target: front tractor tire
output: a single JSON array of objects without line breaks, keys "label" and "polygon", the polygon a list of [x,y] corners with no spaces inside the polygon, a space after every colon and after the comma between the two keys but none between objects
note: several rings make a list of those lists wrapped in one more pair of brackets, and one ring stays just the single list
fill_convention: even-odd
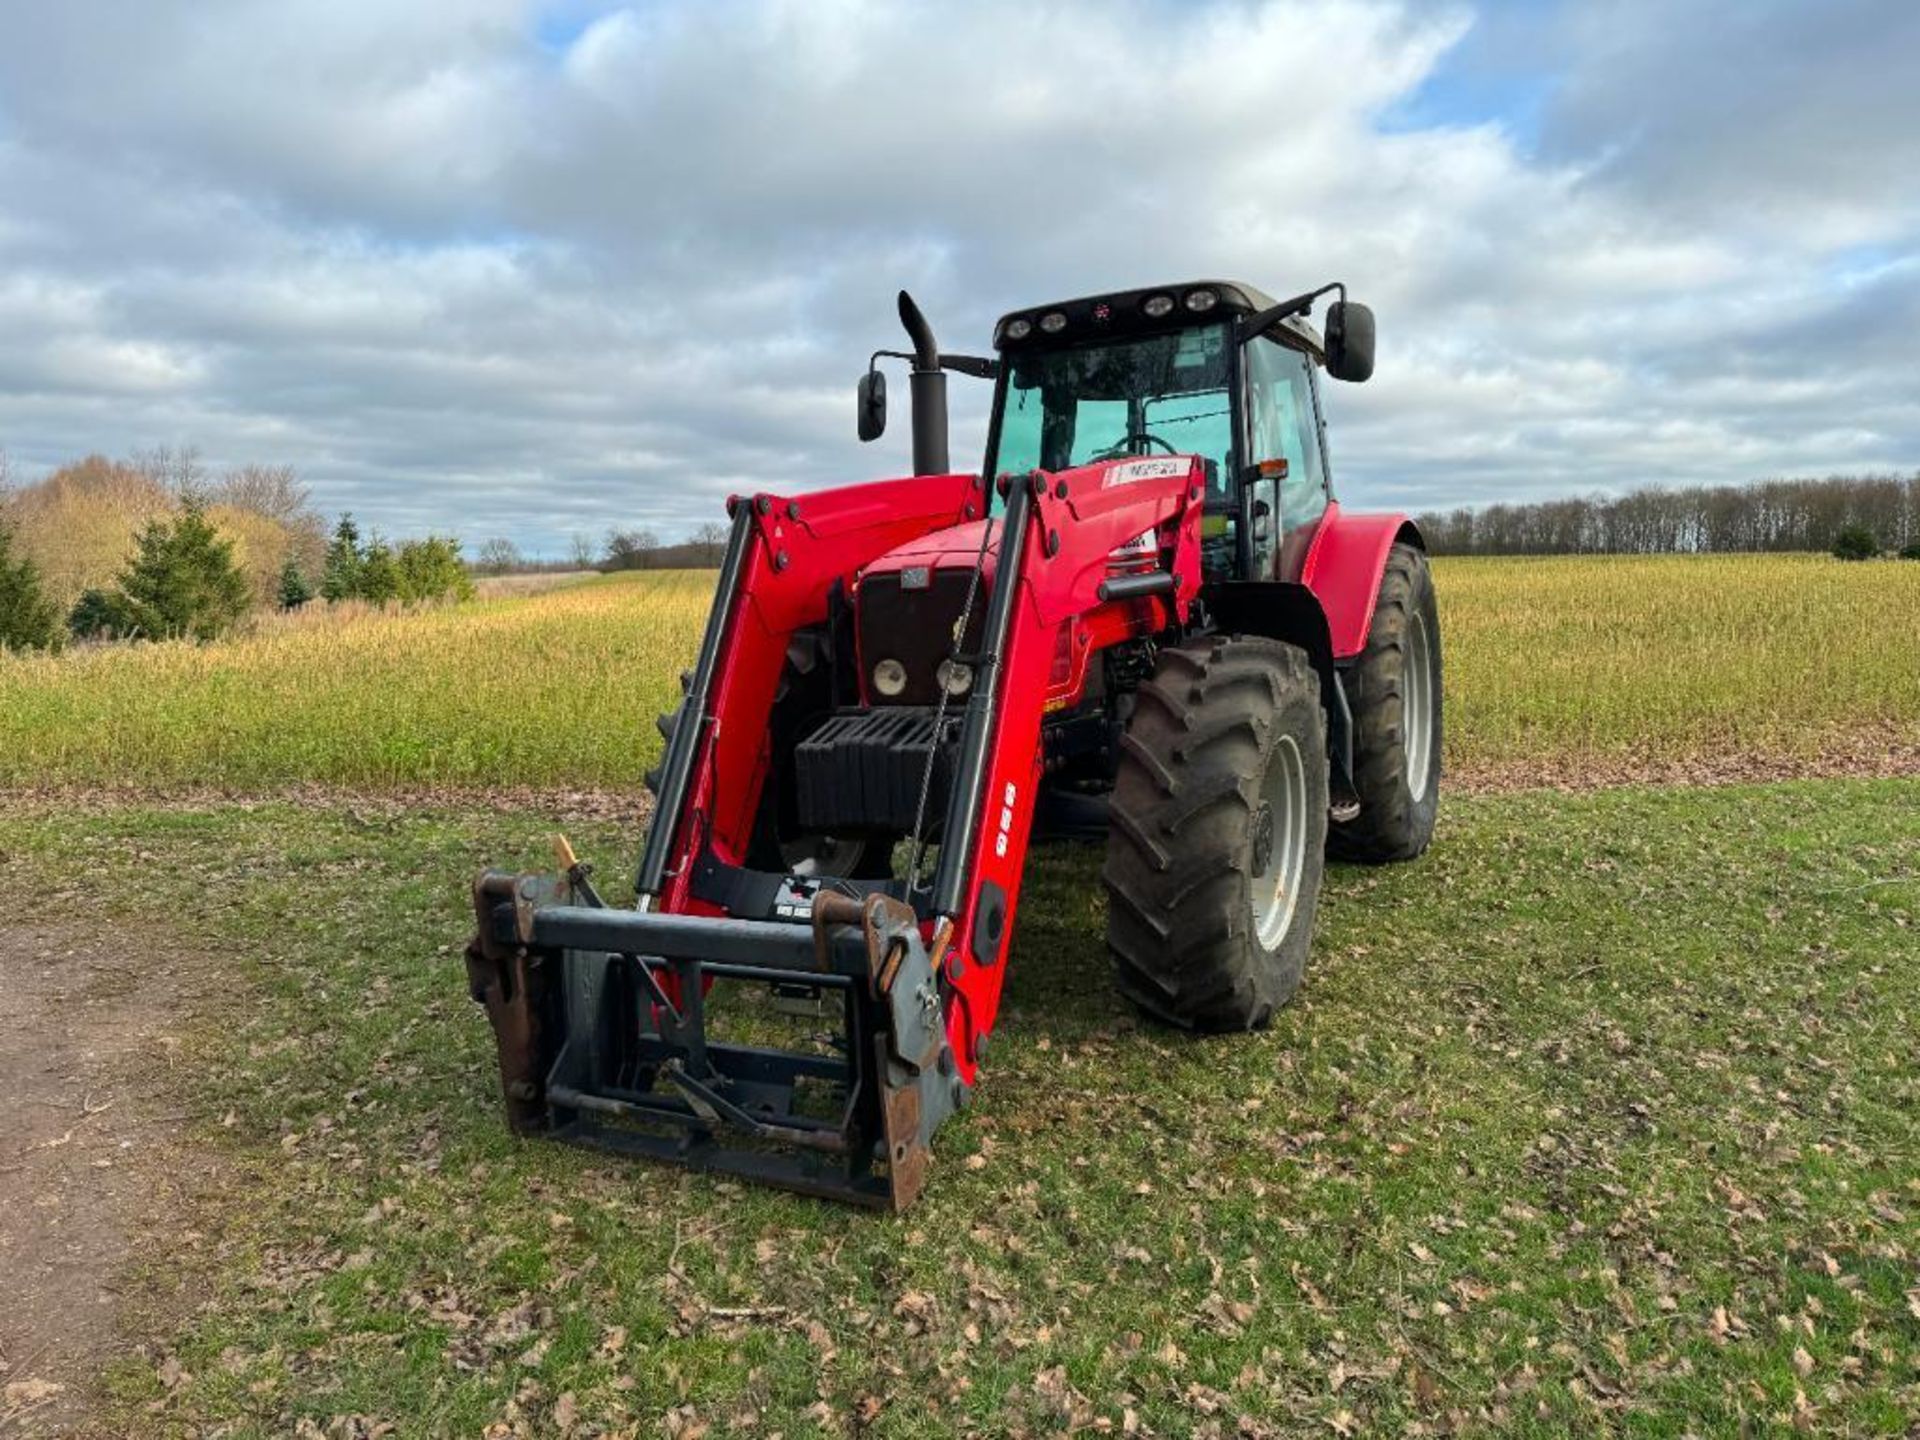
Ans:
[{"label": "front tractor tire", "polygon": [[1345,816],[1337,812],[1329,826],[1328,849],[1334,859],[1376,864],[1410,860],[1423,853],[1432,838],[1438,807],[1442,738],[1442,663],[1437,607],[1427,556],[1412,545],[1394,544],[1386,564],[1366,646],[1346,680],[1354,733],[1354,774],[1357,808]]},{"label": "front tractor tire", "polygon": [[1319,680],[1305,651],[1267,638],[1217,637],[1161,651],[1154,677],[1140,686],[1121,746],[1103,879],[1109,895],[1108,942],[1119,992],[1148,1015],[1184,1028],[1218,1032],[1262,1028],[1299,988],[1311,939],[1323,869],[1328,792],[1325,721]]}]

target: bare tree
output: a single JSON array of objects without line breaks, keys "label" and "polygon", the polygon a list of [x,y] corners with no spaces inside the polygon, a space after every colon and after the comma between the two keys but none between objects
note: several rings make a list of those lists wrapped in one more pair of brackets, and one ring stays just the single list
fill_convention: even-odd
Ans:
[{"label": "bare tree", "polygon": [[576,532],[570,536],[570,560],[576,568],[587,569],[595,566],[598,558],[591,540],[586,534]]},{"label": "bare tree", "polygon": [[730,527],[718,522],[706,522],[695,529],[690,538],[690,544],[697,548],[697,557],[702,564],[717,566],[722,560],[730,535]]},{"label": "bare tree", "polygon": [[476,568],[491,573],[502,573],[518,569],[523,563],[521,552],[513,541],[504,537],[494,537],[484,542],[477,551]]},{"label": "bare tree", "polygon": [[649,528],[638,528],[630,530],[610,530],[606,540],[606,564],[611,570],[646,568],[651,562],[653,554],[660,546],[658,535]]},{"label": "bare tree", "polygon": [[228,470],[212,488],[210,498],[213,502],[248,511],[283,524],[292,525],[298,517],[310,512],[310,494],[291,465],[247,464]]},{"label": "bare tree", "polygon": [[131,468],[183,499],[205,497],[208,477],[198,447],[190,444],[176,447],[163,445],[144,450],[136,450],[131,457]]}]

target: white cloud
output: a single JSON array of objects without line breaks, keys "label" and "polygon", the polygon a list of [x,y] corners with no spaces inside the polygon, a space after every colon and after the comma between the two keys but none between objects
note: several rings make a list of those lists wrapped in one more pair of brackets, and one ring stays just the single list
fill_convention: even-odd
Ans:
[{"label": "white cloud", "polygon": [[[1338,482],[1358,503],[1449,504],[1663,480],[1719,479],[1920,462],[1920,403],[1913,394],[1920,202],[1911,184],[1920,109],[1906,76],[1916,26],[1899,4],[1842,4],[1823,28],[1789,5],[1743,7],[1737,24],[1642,4],[1528,17],[1355,0],[987,4],[940,8],[776,0],[565,10],[572,39],[542,38],[542,12],[511,0],[393,6],[350,0],[268,4],[81,1],[11,14],[0,27],[0,438],[26,472],[84,452],[194,440],[216,461],[281,458],[298,464],[324,502],[388,528],[509,534],[557,552],[567,532],[645,520],[674,531],[711,517],[728,488],[806,488],[905,468],[903,435],[863,450],[852,439],[850,383],[872,348],[899,344],[892,293],[913,288],[950,348],[979,348],[996,313],[1045,298],[1200,274],[1237,274],[1278,292],[1341,276],[1379,309],[1383,349],[1375,382],[1335,394]],[[1551,96],[1532,120],[1426,103],[1463,62],[1518,35]],[[984,393],[956,380],[956,453],[979,443]]]}]

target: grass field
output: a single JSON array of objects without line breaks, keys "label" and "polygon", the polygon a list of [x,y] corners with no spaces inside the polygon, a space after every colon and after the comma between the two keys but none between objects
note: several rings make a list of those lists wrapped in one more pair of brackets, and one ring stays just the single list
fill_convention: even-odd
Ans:
[{"label": "grass field", "polygon": [[[213,1272],[193,1277],[206,1303],[113,1372],[102,1433],[202,1435],[1048,1435],[1076,1427],[1149,1435],[1594,1434],[1907,1434],[1920,1405],[1920,994],[1920,781],[1459,799],[1425,861],[1386,871],[1332,869],[1307,989],[1266,1034],[1196,1042],[1137,1025],[1108,989],[1091,852],[1043,851],[1013,945],[1008,1001],[978,1104],[944,1129],[928,1195],[903,1219],[510,1140],[501,1127],[486,1024],[464,995],[461,878],[484,861],[543,860],[531,816],[342,808],[15,810],[0,845],[0,879],[34,911],[129,927],[156,953],[214,955],[226,1013],[169,1072],[194,1128],[242,1180]],[[607,860],[631,854],[633,836],[593,826],[574,839]]]},{"label": "grass field", "polygon": [[[363,787],[636,787],[659,745],[650,719],[678,696],[674,678],[695,651],[713,577],[698,571],[625,576],[415,615],[316,616],[213,647],[178,645],[83,651],[56,658],[0,657],[0,784],[215,785],[250,791],[300,781]],[[1462,772],[1548,778],[1582,769],[1690,757],[1804,757],[1831,748],[1920,747],[1920,564],[1845,564],[1817,556],[1443,560],[1435,564],[1445,631],[1449,763]]]}]

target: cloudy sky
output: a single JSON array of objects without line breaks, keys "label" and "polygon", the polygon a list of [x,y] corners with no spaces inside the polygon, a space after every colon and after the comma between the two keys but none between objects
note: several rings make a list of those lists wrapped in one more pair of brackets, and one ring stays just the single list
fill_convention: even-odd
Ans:
[{"label": "cloudy sky", "polygon": [[[0,1],[0,442],[20,479],[87,452],[194,443],[209,462],[292,461],[326,510],[350,509],[388,533],[506,534],[548,554],[619,523],[684,533],[737,488],[803,489],[906,470],[905,425],[867,448],[853,438],[851,387],[870,349],[898,344],[894,291],[912,289],[949,349],[983,348],[994,315],[1033,301],[1203,275],[1238,276],[1279,294],[1342,278],[1380,317],[1376,379],[1333,391],[1335,480],[1349,503],[1415,508],[1627,486],[1920,466],[1920,6],[1904,0],[1483,4],[1141,0],[892,5],[875,0],[545,0]],[[956,456],[978,455],[986,387],[956,378]]]}]

